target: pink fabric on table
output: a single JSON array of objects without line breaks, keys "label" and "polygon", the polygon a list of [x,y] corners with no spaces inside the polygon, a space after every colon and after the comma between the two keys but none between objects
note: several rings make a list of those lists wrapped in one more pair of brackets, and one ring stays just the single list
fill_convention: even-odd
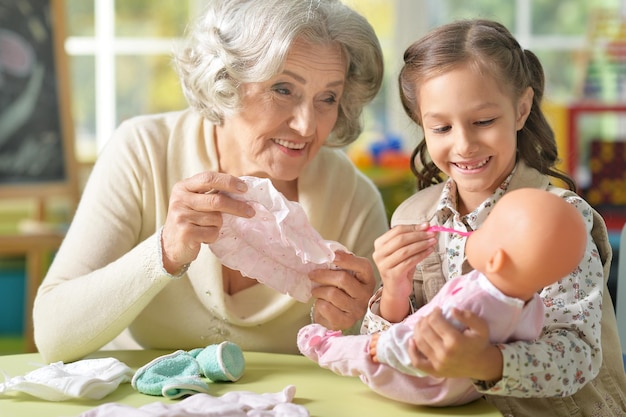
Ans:
[{"label": "pink fabric on table", "polygon": [[243,194],[228,194],[230,197],[250,203],[257,213],[252,219],[223,214],[223,223],[218,239],[208,246],[225,266],[239,271],[244,275],[252,278],[284,294],[288,294],[299,301],[306,302],[311,297],[312,283],[308,277],[308,273],[316,269],[325,268],[333,268],[334,252],[338,250],[349,252],[344,246],[337,242],[325,240],[310,224],[305,211],[299,203],[287,200],[280,192],[275,189],[269,179],[245,176],[241,177],[248,186],[248,191]]}]

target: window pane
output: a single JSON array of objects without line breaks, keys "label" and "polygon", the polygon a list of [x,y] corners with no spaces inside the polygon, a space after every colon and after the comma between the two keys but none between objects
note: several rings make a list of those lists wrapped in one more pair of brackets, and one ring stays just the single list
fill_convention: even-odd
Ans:
[{"label": "window pane", "polygon": [[473,1],[461,0],[428,0],[428,11],[430,19],[429,23],[432,28],[455,20],[469,18],[485,18],[495,20],[506,26],[509,30],[514,31],[515,18],[514,20],[515,1],[471,0]]},{"label": "window pane", "polygon": [[564,50],[542,50],[534,48],[532,50],[540,60],[544,70],[546,81],[545,97],[558,102],[566,102],[574,100],[578,92],[581,88],[581,75],[578,67],[576,64],[576,52]]},{"label": "window pane", "polygon": [[67,13],[66,23],[67,27],[66,31],[68,36],[94,36],[94,1],[76,0],[65,0]]},{"label": "window pane", "polygon": [[595,10],[608,7],[615,9],[619,6],[619,0],[592,0],[588,1],[572,0],[562,0],[558,1],[550,0],[532,0],[531,6],[532,20],[532,30],[534,35],[582,36],[586,35],[588,28],[588,20]]},{"label": "window pane", "polygon": [[75,134],[77,159],[80,161],[93,161],[97,152],[95,118],[95,61],[93,56],[72,56],[69,61],[71,93],[71,103]]},{"label": "window pane", "polygon": [[125,37],[178,37],[182,35],[190,17],[189,4],[185,1],[159,0],[124,0],[116,2],[116,25],[115,30],[116,36]]},{"label": "window pane", "polygon": [[[385,68],[392,68],[394,62],[401,53],[396,47],[394,43],[395,13],[395,2],[387,0],[346,0],[345,3],[352,7],[361,14],[370,22],[376,33],[383,49],[384,56],[383,56]],[[395,76],[391,71],[385,71],[382,87],[380,92],[368,106],[364,110],[364,130],[371,133],[373,131],[379,135],[390,129],[386,115],[388,104],[388,92],[390,88],[396,90],[395,85],[396,81]],[[381,139],[379,136],[374,139]]]},{"label": "window pane", "polygon": [[116,62],[116,75],[117,79],[116,102],[117,109],[116,114],[117,124],[126,119],[137,115],[177,110],[187,106],[180,85],[177,75],[171,66],[171,57],[164,55],[152,55],[148,56],[118,56]]}]

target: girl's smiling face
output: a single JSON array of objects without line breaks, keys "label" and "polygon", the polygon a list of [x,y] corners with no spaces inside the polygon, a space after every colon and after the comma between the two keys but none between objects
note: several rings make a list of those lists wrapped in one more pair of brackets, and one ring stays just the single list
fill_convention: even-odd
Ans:
[{"label": "girl's smiling face", "polygon": [[287,56],[282,72],[268,81],[242,84],[242,107],[236,114],[226,117],[223,124],[216,128],[218,150],[221,170],[236,176],[253,175],[272,179],[275,185],[297,179],[305,165],[316,155],[334,127],[338,116],[339,102],[342,95],[346,76],[346,63],[340,49],[332,45],[318,45],[296,40]]},{"label": "girl's smiling face", "polygon": [[456,182],[458,193],[458,210],[463,214],[469,213],[492,194],[510,173],[515,166],[517,143],[517,131],[523,127],[532,105],[532,88],[528,88],[517,102],[502,90],[494,78],[486,76],[470,65],[463,65],[428,79],[419,86],[417,99],[428,152],[438,168]]}]

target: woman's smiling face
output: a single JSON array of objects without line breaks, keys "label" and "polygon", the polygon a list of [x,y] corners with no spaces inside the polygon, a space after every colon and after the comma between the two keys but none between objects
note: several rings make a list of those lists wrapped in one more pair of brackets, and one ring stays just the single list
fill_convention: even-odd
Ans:
[{"label": "woman's smiling face", "polygon": [[516,161],[517,133],[523,126],[530,110],[532,102],[532,89],[528,89],[519,100],[515,100],[504,92],[494,79],[484,75],[469,65],[464,65],[430,78],[419,86],[418,103],[428,151],[433,161],[442,171],[456,182],[459,196],[459,210],[469,212],[494,193],[496,189],[512,171]]},{"label": "woman's smiling face", "polygon": [[242,84],[242,108],[236,114],[226,117],[223,124],[216,129],[221,171],[237,176],[253,175],[279,181],[292,181],[297,179],[305,165],[316,155],[334,127],[338,117],[339,101],[343,92],[346,75],[346,63],[340,49],[332,45],[318,45],[296,40],[287,56],[282,72],[268,81]]}]

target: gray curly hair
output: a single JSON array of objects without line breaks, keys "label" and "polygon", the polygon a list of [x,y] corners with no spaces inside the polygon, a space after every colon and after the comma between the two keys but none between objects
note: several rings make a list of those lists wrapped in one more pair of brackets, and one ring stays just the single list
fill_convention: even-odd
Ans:
[{"label": "gray curly hair", "polygon": [[344,146],[354,141],[362,131],[361,113],[365,105],[373,99],[381,87],[383,74],[383,55],[377,36],[365,18],[337,0],[223,0],[212,0],[200,18],[189,28],[185,46],[174,57],[175,66],[180,78],[184,94],[190,106],[214,123],[221,124],[225,116],[234,113],[240,106],[240,96],[239,87],[242,83],[266,81],[280,72],[290,47],[297,38],[320,44],[336,44],[340,46],[347,61],[346,81],[340,102],[337,122],[326,143],[330,146]]}]

